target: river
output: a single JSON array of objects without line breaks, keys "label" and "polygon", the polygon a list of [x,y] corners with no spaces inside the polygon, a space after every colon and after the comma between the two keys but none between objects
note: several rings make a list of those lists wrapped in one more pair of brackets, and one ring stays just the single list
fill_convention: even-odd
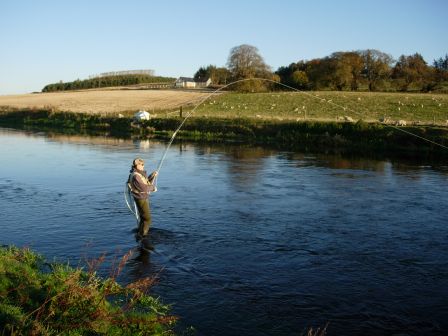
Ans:
[{"label": "river", "polygon": [[133,157],[142,156],[148,170],[157,166],[165,148],[162,142],[87,136],[74,136],[0,129],[0,245],[29,246],[49,259],[82,266],[86,260],[105,254],[110,261],[102,265],[99,271],[105,277],[114,261],[132,249],[133,254],[118,279],[124,284],[147,276],[158,276],[158,282],[150,291],[172,306],[172,312],[180,317],[180,327],[194,326],[198,335],[299,335],[310,327],[327,327],[327,335],[443,335],[448,329],[448,164],[387,159],[374,159],[281,151],[267,148],[228,144],[214,145],[173,143],[163,164],[158,181],[158,192],[150,196],[153,222],[149,241],[142,245],[136,243],[133,232],[135,221],[124,203],[123,189]]}]

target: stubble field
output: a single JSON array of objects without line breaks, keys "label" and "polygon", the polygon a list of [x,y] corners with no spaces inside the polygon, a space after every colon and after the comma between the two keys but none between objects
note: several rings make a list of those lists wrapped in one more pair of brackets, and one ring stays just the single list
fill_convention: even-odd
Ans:
[{"label": "stubble field", "polygon": [[197,102],[206,97],[208,93],[197,91],[175,90],[84,90],[82,91],[71,91],[0,96],[0,107],[4,108],[27,109],[44,109],[55,110],[65,112],[72,112],[92,114],[112,115],[120,113],[124,113],[135,112],[139,110],[156,111],[174,109]]},{"label": "stubble field", "polygon": [[448,94],[414,93],[353,92],[324,91],[249,93],[220,93],[214,94],[210,91],[184,90],[136,90],[116,89],[96,90],[72,91],[4,96],[0,96],[0,109],[30,109],[105,115],[114,117],[120,114],[130,116],[139,110],[145,110],[161,118],[178,115],[180,107],[186,112],[196,107],[194,116],[200,117],[237,118],[280,120],[353,121],[362,120],[369,122],[397,123],[401,119],[408,125],[429,125],[448,126]]}]

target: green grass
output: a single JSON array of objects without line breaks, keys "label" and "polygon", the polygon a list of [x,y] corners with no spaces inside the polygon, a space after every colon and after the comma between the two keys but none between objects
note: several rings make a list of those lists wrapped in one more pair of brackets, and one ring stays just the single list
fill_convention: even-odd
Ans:
[{"label": "green grass", "polygon": [[172,331],[176,318],[168,314],[169,308],[157,299],[148,295],[147,292],[154,279],[146,278],[123,287],[114,280],[130,255],[129,253],[123,258],[111,278],[101,279],[96,274],[94,266],[102,262],[102,258],[88,263],[89,267],[88,271],[59,264],[47,264],[42,257],[26,248],[2,247],[0,251],[0,335],[174,335]]},{"label": "green grass", "polygon": [[[448,94],[423,94],[331,92],[321,92],[286,92],[242,94],[238,93],[228,93],[212,96],[196,108],[192,105],[183,108],[183,117],[194,110],[194,114],[186,121],[177,137],[197,141],[221,141],[225,140],[274,145],[287,149],[301,150],[305,147],[317,150],[333,150],[381,152],[437,153],[446,154],[446,149],[422,140],[419,136],[444,146],[448,146]],[[169,139],[183,119],[179,117],[179,112],[165,111],[158,112],[156,117],[148,121],[134,123],[131,116],[122,117],[39,110],[6,110],[0,111],[0,125],[36,130],[57,130],[64,133],[79,134],[101,132],[116,136],[149,138],[154,137]],[[377,120],[387,118],[390,125],[399,120],[405,120],[408,125],[401,130],[417,135],[417,137],[386,126]],[[341,122],[344,117],[350,118],[355,122]]]},{"label": "green grass", "polygon": [[374,122],[386,117],[392,121],[403,120],[412,123],[446,125],[448,118],[448,94],[395,93],[347,92],[323,91],[321,92],[289,92],[244,94],[238,93],[228,93],[211,97],[195,111],[194,116],[234,118],[251,118],[281,120],[308,120],[337,121],[346,115],[356,121],[361,119],[368,122]]}]

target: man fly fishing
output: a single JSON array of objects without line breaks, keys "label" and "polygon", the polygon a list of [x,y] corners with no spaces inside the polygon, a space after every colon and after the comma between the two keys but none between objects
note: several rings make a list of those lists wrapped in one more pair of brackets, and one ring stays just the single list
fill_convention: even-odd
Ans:
[{"label": "man fly fishing", "polygon": [[139,223],[137,235],[136,234],[137,239],[141,239],[147,236],[151,222],[151,217],[149,199],[149,194],[156,191],[154,181],[158,174],[156,170],[148,177],[147,173],[144,169],[144,160],[140,158],[136,158],[133,162],[128,180],[128,187],[134,199],[139,216]]}]

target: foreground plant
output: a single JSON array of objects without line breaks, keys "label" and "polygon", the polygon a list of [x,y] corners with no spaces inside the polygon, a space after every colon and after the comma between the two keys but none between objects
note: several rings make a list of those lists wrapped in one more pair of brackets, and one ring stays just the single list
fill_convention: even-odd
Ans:
[{"label": "foreground plant", "polygon": [[148,288],[154,283],[154,278],[144,278],[123,287],[115,281],[116,277],[131,253],[124,256],[111,278],[103,280],[96,275],[95,268],[101,259],[88,263],[88,270],[75,269],[65,265],[45,263],[42,257],[27,249],[21,249],[14,247],[0,249],[0,335],[172,335],[176,318],[168,314],[168,306],[164,305],[156,298],[147,295]]},{"label": "foreground plant", "polygon": [[[315,329],[311,327],[306,331],[306,335],[304,336],[324,336],[327,334],[327,330],[329,323],[328,323],[323,327],[319,327]],[[302,335],[304,335],[303,333]]]}]

